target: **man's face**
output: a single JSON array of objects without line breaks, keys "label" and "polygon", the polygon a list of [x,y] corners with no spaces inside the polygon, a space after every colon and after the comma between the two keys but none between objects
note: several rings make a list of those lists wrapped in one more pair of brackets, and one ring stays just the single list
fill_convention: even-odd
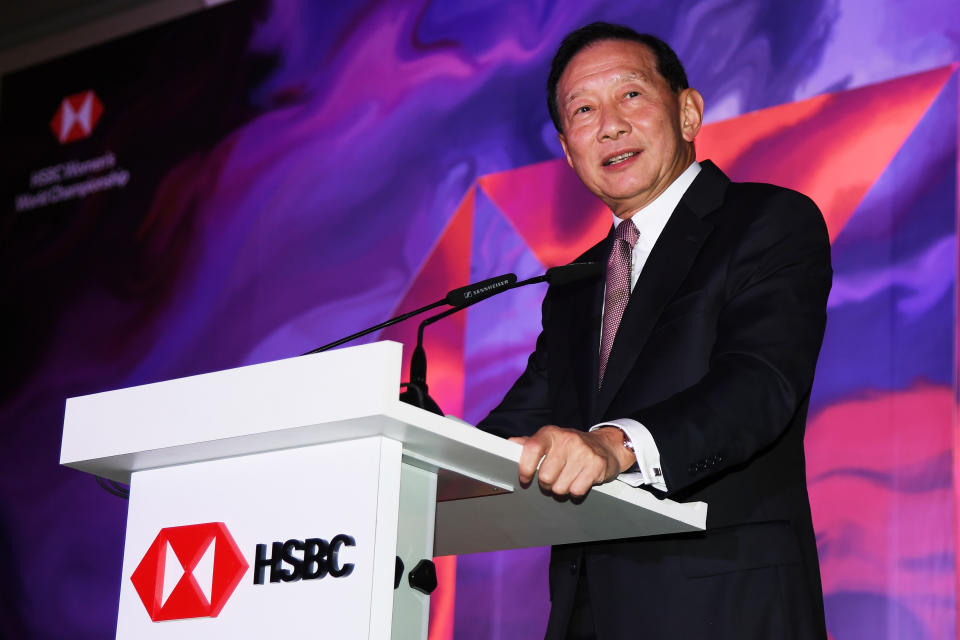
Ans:
[{"label": "man's face", "polygon": [[633,41],[611,40],[597,42],[580,51],[570,62],[559,79],[557,90],[557,102],[562,124],[561,142],[568,161],[583,183],[619,216],[629,216],[653,200],[683,172],[695,158],[692,142],[700,126],[703,104],[700,94],[690,88],[675,94],[657,70],[654,54],[644,45]]}]

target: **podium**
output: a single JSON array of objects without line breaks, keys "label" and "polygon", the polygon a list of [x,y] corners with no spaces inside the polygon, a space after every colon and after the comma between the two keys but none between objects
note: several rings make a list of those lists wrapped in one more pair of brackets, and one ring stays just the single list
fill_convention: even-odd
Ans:
[{"label": "podium", "polygon": [[420,562],[438,556],[699,530],[705,527],[705,503],[676,504],[616,481],[594,488],[581,503],[555,499],[533,486],[521,488],[516,477],[521,446],[461,423],[399,402],[401,344],[378,343],[67,399],[60,464],[131,485],[116,638],[249,638],[285,635],[346,639],[427,638],[431,565]]}]

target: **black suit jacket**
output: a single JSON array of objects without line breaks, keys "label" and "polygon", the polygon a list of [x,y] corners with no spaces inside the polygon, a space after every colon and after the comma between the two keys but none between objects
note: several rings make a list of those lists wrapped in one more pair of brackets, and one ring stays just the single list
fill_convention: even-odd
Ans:
[{"label": "black suit jacket", "polygon": [[[584,429],[605,420],[628,417],[643,423],[657,443],[670,499],[708,502],[707,532],[554,547],[550,569],[551,614],[547,638],[563,638],[579,577],[585,575],[599,638],[825,638],[819,569],[805,481],[803,436],[810,389],[824,330],[826,302],[832,276],[828,235],[822,216],[811,200],[796,192],[766,184],[733,183],[707,160],[659,237],[634,288],[612,348],[603,388],[597,392],[599,338],[604,283],[602,277],[549,289],[543,304],[543,329],[527,367],[501,403],[479,426],[501,436],[530,435],[545,423]],[[612,233],[576,261],[607,261]]]}]

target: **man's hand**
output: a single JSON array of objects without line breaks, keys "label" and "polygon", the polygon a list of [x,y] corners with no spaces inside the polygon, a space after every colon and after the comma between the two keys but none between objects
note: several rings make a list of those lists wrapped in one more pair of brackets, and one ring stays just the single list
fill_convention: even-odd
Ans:
[{"label": "man's hand", "polygon": [[636,460],[634,454],[623,446],[623,432],[616,428],[606,427],[587,432],[550,425],[539,429],[533,436],[509,438],[514,442],[524,445],[519,464],[519,479],[524,486],[531,482],[539,464],[538,480],[541,487],[557,496],[584,496],[593,485],[605,483],[632,466]]}]

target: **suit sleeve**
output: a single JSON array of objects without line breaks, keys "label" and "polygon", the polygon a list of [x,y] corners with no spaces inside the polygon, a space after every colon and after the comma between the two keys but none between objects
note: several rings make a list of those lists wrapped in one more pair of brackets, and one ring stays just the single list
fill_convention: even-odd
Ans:
[{"label": "suit sleeve", "polygon": [[827,299],[832,279],[829,241],[823,218],[813,202],[798,193],[784,190],[769,198],[744,231],[730,258],[722,307],[706,374],[695,384],[630,416],[646,426],[656,441],[670,495],[753,458],[776,441],[806,405],[825,328]]}]

